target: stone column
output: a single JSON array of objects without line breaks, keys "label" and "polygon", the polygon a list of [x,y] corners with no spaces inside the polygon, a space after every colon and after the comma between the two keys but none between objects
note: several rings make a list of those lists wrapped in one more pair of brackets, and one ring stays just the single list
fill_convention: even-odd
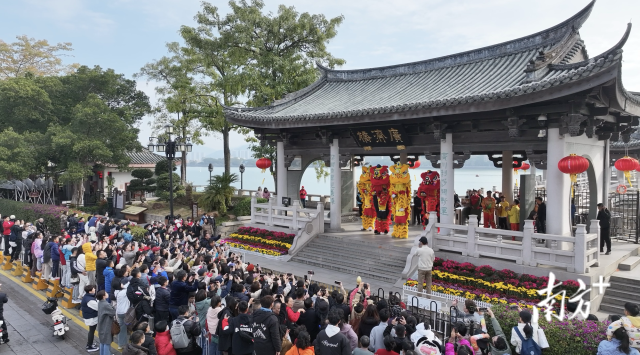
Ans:
[{"label": "stone column", "polygon": [[284,142],[280,141],[277,141],[276,162],[277,185],[276,186],[277,199],[276,204],[280,207],[282,204],[282,197],[288,197],[287,190],[287,170],[285,166],[285,161]]},{"label": "stone column", "polygon": [[[448,224],[454,224],[455,215],[454,202],[454,178],[453,155],[453,150],[452,133],[446,133],[445,139],[441,139],[440,160],[441,179],[440,188],[440,217],[441,223]],[[440,234],[444,235],[448,234],[448,230],[441,229]]]},{"label": "stone column", "polygon": [[604,147],[604,157],[603,182],[602,201],[608,209],[611,206],[607,206],[609,189],[610,189],[611,181],[610,151],[609,140],[605,140]]},{"label": "stone column", "polygon": [[341,191],[341,209],[342,213],[349,213],[353,212],[353,208],[355,204],[354,181],[354,175],[352,170],[341,170],[341,182],[342,186]]},{"label": "stone column", "polygon": [[505,196],[505,200],[511,204],[513,201],[513,166],[512,168],[513,160],[513,155],[512,151],[502,151],[502,192]]},{"label": "stone column", "polygon": [[403,164],[407,164],[408,160],[408,154],[406,153],[400,153],[400,163]]},{"label": "stone column", "polygon": [[567,155],[564,137],[560,135],[559,128],[549,128],[547,135],[547,158],[546,183],[547,191],[546,234],[570,236],[570,178],[558,169],[558,162]]},{"label": "stone column", "polygon": [[341,188],[342,184],[340,163],[339,144],[339,139],[335,137],[330,145],[330,213],[330,227],[332,231],[341,231]]}]

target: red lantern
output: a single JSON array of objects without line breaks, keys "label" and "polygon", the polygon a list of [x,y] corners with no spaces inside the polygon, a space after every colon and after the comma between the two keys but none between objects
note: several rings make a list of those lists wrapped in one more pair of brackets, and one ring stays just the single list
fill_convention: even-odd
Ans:
[{"label": "red lantern", "polygon": [[266,158],[263,157],[263,158],[258,159],[256,163],[256,167],[260,168],[262,171],[263,174],[266,170],[267,169],[271,167],[272,163],[270,159]]},{"label": "red lantern", "polygon": [[411,167],[410,165],[410,169],[415,169],[419,167],[420,167],[421,164],[419,160],[416,160],[412,165]]},{"label": "red lantern", "polygon": [[587,159],[581,156],[574,154],[570,154],[570,155],[561,159],[558,164],[558,169],[562,172],[566,174],[570,174],[572,185],[572,198],[574,194],[574,184],[577,183],[577,174],[585,172],[588,168],[590,163]]},{"label": "red lantern", "polygon": [[530,165],[528,163],[524,162],[523,161],[521,168],[520,166],[520,170],[522,170],[526,171],[530,169]]},{"label": "red lantern", "polygon": [[640,163],[636,159],[626,156],[624,157],[619,159],[615,162],[615,166],[619,171],[623,171],[624,175],[629,183],[632,188],[632,185],[630,181],[630,172],[636,170],[640,165]]}]

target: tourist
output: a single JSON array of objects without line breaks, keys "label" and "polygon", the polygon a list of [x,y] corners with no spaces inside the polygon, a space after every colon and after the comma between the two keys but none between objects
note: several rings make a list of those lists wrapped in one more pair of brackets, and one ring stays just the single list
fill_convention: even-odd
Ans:
[{"label": "tourist", "polygon": [[517,326],[513,327],[511,334],[511,343],[515,348],[516,354],[521,354],[522,339],[532,339],[540,348],[544,349],[549,347],[544,331],[535,323],[531,324],[532,316],[528,311],[519,310],[519,321]]},{"label": "tourist", "polygon": [[85,268],[87,275],[87,279],[88,283],[92,285],[96,285],[96,263],[97,257],[93,251],[92,244],[87,242],[88,243],[82,244],[82,248],[84,252],[85,260]]},{"label": "tourist", "polygon": [[[226,306],[218,312],[217,317],[218,319],[215,332],[218,336],[218,351],[223,354],[229,354],[231,349],[232,341],[231,335],[227,334],[222,334],[222,324],[221,320],[227,317],[229,318],[237,316],[238,312],[238,303],[236,299],[231,296],[227,296],[225,299]],[[274,339],[279,339],[279,329],[277,329],[278,322],[277,320],[273,323],[276,327],[275,331],[271,329],[275,337]],[[255,321],[256,313],[257,312],[253,312],[254,319]],[[254,327],[253,332],[257,331]],[[270,351],[269,354],[273,354]]]},{"label": "tourist", "polygon": [[[393,337],[394,344],[393,351],[400,354],[403,349],[403,344],[410,341],[406,336],[406,327],[402,324],[398,324],[398,318],[393,318],[391,324],[387,326],[383,334],[385,337],[391,335],[392,329],[395,333],[395,337]],[[402,320],[403,324],[405,322],[403,318]]]},{"label": "tourist", "polygon": [[490,317],[491,323],[493,328],[496,335],[494,337],[490,337],[488,333],[484,332],[479,335],[475,335],[471,337],[470,342],[473,349],[478,349],[478,345],[481,339],[487,339],[487,343],[490,354],[511,355],[511,350],[508,344],[507,339],[499,323],[491,309],[487,309],[487,313]]},{"label": "tourist", "polygon": [[307,193],[304,187],[305,186],[302,186],[299,193],[300,198],[301,202],[303,208],[306,208],[306,203]]},{"label": "tourist", "polygon": [[[418,257],[418,293],[423,293],[423,291],[430,295],[432,291],[431,289],[432,285],[432,271],[433,263],[435,259],[435,254],[432,248],[428,247],[428,239],[425,237],[421,237],[419,241],[419,248],[416,253]],[[424,289],[423,282],[426,284],[426,289]]]},{"label": "tourist", "polygon": [[369,350],[370,342],[370,338],[366,336],[362,336],[359,340],[359,346],[352,353],[352,355],[373,355],[373,353]]},{"label": "tourist", "polygon": [[11,254],[10,262],[13,263],[13,261],[20,259],[20,255],[23,243],[22,234],[24,230],[25,224],[24,220],[18,220],[12,225],[10,229],[9,244],[11,247],[11,251],[10,256]]},{"label": "tourist", "polygon": [[[514,199],[514,204],[508,208],[508,214],[510,226],[512,231],[519,231],[520,229],[520,208],[519,203],[520,203],[518,199]],[[515,237],[513,237],[513,240],[515,240]]]},{"label": "tourist", "polygon": [[604,248],[606,244],[607,250],[605,255],[611,255],[611,250],[610,227],[611,214],[607,208],[606,208],[602,202],[597,204],[598,211],[597,216],[597,220],[599,221],[600,231],[600,253],[604,253]]},{"label": "tourist", "polygon": [[274,355],[281,352],[282,346],[282,337],[281,339],[278,323],[278,319],[272,310],[274,299],[272,295],[262,296],[260,300],[261,308],[253,313],[253,329],[255,352],[256,355]]},{"label": "tourist", "polygon": [[422,201],[418,195],[418,191],[414,191],[413,204],[413,210],[412,212],[414,213],[413,217],[412,224],[417,225],[422,224]]},{"label": "tourist", "polygon": [[316,311],[313,307],[313,298],[308,298],[304,300],[304,307],[305,311],[300,316],[297,322],[297,324],[305,327],[308,331],[312,343],[316,338],[320,330],[320,323]]},{"label": "tourist", "polygon": [[257,198],[262,198],[262,195],[263,191],[261,187],[259,186],[257,190],[254,194]]},{"label": "tourist", "polygon": [[43,248],[42,253],[42,266],[41,279],[48,280],[52,277],[52,266],[53,265],[51,257],[52,253],[51,252],[52,247],[54,243],[49,237],[45,237],[42,241]]},{"label": "tourist", "polygon": [[178,308],[178,318],[172,322],[172,328],[179,324],[183,326],[189,341],[185,348],[176,348],[177,354],[198,355],[202,354],[202,350],[195,339],[201,335],[201,329],[199,325],[198,317],[192,316],[190,314],[189,306],[185,305],[180,305]]},{"label": "tourist", "polygon": [[[128,281],[124,281],[127,283],[121,283],[123,279],[119,279],[122,280],[114,285],[114,294],[116,301],[116,314],[118,322],[120,326],[120,331],[117,337],[118,351],[122,350],[125,346],[127,342],[127,326],[124,320],[126,313],[129,308],[131,304],[127,296],[126,291],[128,285]],[[121,275],[123,271],[121,268],[119,271]]]},{"label": "tourist", "polygon": [[[395,343],[391,335],[386,335],[388,336],[385,336],[383,341],[384,345],[384,347],[380,349],[375,351],[374,355],[398,355],[400,354],[394,351],[393,350],[395,346]],[[450,353],[454,355],[456,354]],[[449,355],[449,353],[446,354]]]},{"label": "tourist", "polygon": [[287,325],[283,324],[279,324],[279,332],[281,340],[281,352],[282,354],[286,354],[293,346],[292,342],[291,341],[290,330]]},{"label": "tourist", "polygon": [[[346,336],[340,332],[339,324],[342,322],[342,317],[337,310],[330,310],[328,318],[329,323],[326,328],[319,333],[314,344],[315,353],[319,355],[350,355],[352,350],[350,343]],[[369,305],[371,306],[376,307],[373,305]]]},{"label": "tourist", "polygon": [[156,349],[154,337],[149,325],[147,322],[141,322],[135,327],[134,331],[142,331],[145,335],[145,339],[141,345],[143,348],[147,349],[149,355],[158,355],[157,349]]},{"label": "tourist", "polygon": [[111,353],[110,349],[113,338],[111,330],[114,319],[116,315],[116,310],[108,303],[106,291],[102,290],[96,293],[96,299],[98,302],[98,327],[100,355],[110,355]]},{"label": "tourist", "polygon": [[607,332],[611,331],[611,339],[601,341],[598,347],[597,355],[640,355],[640,352],[636,349],[631,347],[631,341],[627,332],[624,328],[619,325],[614,326],[611,324]]},{"label": "tourist", "polygon": [[[155,323],[155,333],[156,331],[155,340],[155,345],[158,355],[177,355],[177,354],[172,344],[168,324],[164,319]],[[217,354],[213,352],[209,354]],[[209,355],[208,353],[203,355]]]},{"label": "tourist", "polygon": [[543,202],[543,198],[539,196],[535,198],[536,206],[537,206],[536,219],[536,229],[537,233],[546,233],[546,205],[544,201]]},{"label": "tourist", "polygon": [[614,336],[614,331],[619,328],[625,330],[630,340],[631,347],[638,349],[640,349],[640,306],[634,303],[628,302],[624,306],[624,312],[625,316],[611,323],[607,330],[607,336],[610,337]]},{"label": "tourist", "polygon": [[138,268],[134,268],[131,272],[131,279],[127,287],[126,292],[127,297],[130,303],[135,306],[136,316],[136,321],[142,321],[143,317],[150,318],[153,313],[153,311],[150,305],[152,300],[149,292],[149,288],[147,280],[143,280],[140,278],[141,274]]},{"label": "tourist", "polygon": [[[451,333],[445,346],[445,355],[473,355],[474,353],[469,342],[466,338],[467,330],[468,330],[466,325],[460,322],[451,327]],[[454,350],[456,347],[454,344],[458,344],[457,345],[457,350]]]},{"label": "tourist", "polygon": [[478,226],[480,225],[482,209],[482,199],[477,190],[473,190],[471,195],[469,199],[470,205],[470,215],[475,215],[477,216],[477,220]]},{"label": "tourist", "polygon": [[499,199],[500,202],[497,205],[496,213],[498,220],[498,228],[501,229],[506,230],[510,230],[508,222],[508,212],[509,204],[506,200],[504,196],[500,196]]},{"label": "tourist", "polygon": [[340,332],[349,340],[350,348],[350,352],[354,351],[358,345],[358,337],[354,331],[350,324],[346,323],[343,309],[339,308],[335,308],[335,309],[341,317],[341,320],[339,324]]},{"label": "tourist", "polygon": [[374,352],[385,348],[384,341],[384,333],[388,325],[387,323],[389,319],[390,315],[389,309],[385,307],[379,311],[379,319],[380,323],[375,327],[371,330],[369,338],[371,343],[370,345]]},{"label": "tourist", "polygon": [[86,285],[84,288],[84,293],[82,298],[81,307],[82,315],[85,325],[88,326],[88,335],[86,349],[89,352],[95,352],[101,350],[94,344],[94,336],[98,322],[98,301],[95,296],[95,286],[91,285]]},{"label": "tourist", "polygon": [[63,231],[67,230],[68,226],[68,219],[67,210],[63,210],[61,215],[60,218],[60,229]]},{"label": "tourist", "polygon": [[495,211],[495,199],[491,195],[491,191],[487,191],[486,196],[482,201],[481,205],[482,207],[483,216],[484,224],[484,228],[496,228],[494,215]]},{"label": "tourist", "polygon": [[313,355],[315,354],[310,335],[303,326],[299,327],[297,336],[295,340],[295,344],[293,346],[285,355]]},{"label": "tourist", "polygon": [[175,275],[175,281],[170,284],[170,292],[171,296],[169,306],[169,310],[173,319],[178,318],[178,308],[179,306],[188,304],[189,293],[197,291],[198,284],[194,283],[195,275],[189,274],[187,279],[187,272],[183,270],[179,270]]},{"label": "tourist", "polygon": [[249,313],[250,304],[242,300],[238,305],[239,314],[235,317],[231,318],[227,315],[221,320],[222,324],[221,328],[223,334],[231,335],[232,339],[232,343],[233,355],[252,355],[254,351],[252,317]]},{"label": "tourist", "polygon": [[122,351],[122,355],[147,355],[148,353],[147,349],[141,346],[145,340],[145,336],[144,332],[140,331],[134,331],[130,337],[130,341]]},{"label": "tourist", "polygon": [[358,330],[358,337],[365,335],[371,337],[371,333],[372,329],[380,324],[380,317],[376,305],[372,304],[368,304],[366,308],[365,313],[362,318]]},{"label": "tourist", "polygon": [[70,280],[71,278],[71,263],[70,258],[72,254],[72,251],[74,247],[71,243],[73,238],[65,238],[62,242],[62,248],[60,248],[62,255],[61,260],[62,274],[60,283],[63,287],[70,288],[72,287]]},{"label": "tourist", "polygon": [[10,246],[9,244],[11,232],[11,228],[14,224],[15,216],[12,215],[10,216],[5,217],[3,224],[3,241],[4,253],[2,253],[6,256],[10,255]]},{"label": "tourist", "polygon": [[269,199],[271,196],[270,192],[268,190],[266,186],[263,190],[262,194],[262,198]]}]

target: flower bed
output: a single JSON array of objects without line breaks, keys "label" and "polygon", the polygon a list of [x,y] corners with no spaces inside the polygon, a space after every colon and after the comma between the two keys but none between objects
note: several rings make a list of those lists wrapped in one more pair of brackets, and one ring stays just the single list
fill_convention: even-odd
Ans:
[{"label": "flower bed", "polygon": [[[529,305],[536,304],[545,298],[536,292],[547,286],[548,277],[539,277],[527,274],[518,275],[510,269],[496,270],[488,265],[476,266],[468,262],[462,263],[436,258],[432,272],[433,284],[446,290],[441,292],[492,303]],[[578,283],[573,280],[563,281],[562,288],[566,290],[569,297],[578,290]],[[404,285],[412,287],[417,286],[417,281],[409,279]]]},{"label": "flower bed", "polygon": [[247,227],[240,227],[237,232],[231,234],[231,235],[223,241],[232,247],[260,253],[273,256],[287,255],[296,234],[289,234],[281,232],[276,232],[263,229]]}]

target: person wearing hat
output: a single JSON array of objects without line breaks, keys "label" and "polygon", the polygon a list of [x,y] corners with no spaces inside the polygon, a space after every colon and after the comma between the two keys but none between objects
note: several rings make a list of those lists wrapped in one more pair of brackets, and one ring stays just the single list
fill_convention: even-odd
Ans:
[{"label": "person wearing hat", "polygon": [[432,248],[428,247],[428,239],[425,237],[421,237],[419,240],[419,247],[415,254],[418,256],[418,292],[423,294],[423,283],[426,283],[426,289],[425,291],[427,294],[431,294],[432,281],[432,273],[433,263],[435,259],[435,254]]},{"label": "person wearing hat", "polygon": [[304,187],[305,186],[302,186],[300,191],[299,194],[301,202],[303,208],[306,208],[306,203],[307,193]]},{"label": "person wearing hat", "polygon": [[511,339],[511,343],[515,348],[516,355],[521,353],[522,341],[520,335],[525,339],[532,338],[536,344],[538,344],[542,349],[550,347],[549,346],[543,329],[539,328],[537,323],[532,323],[532,314],[528,311],[524,311],[519,308],[519,320],[518,325],[512,328]]}]

